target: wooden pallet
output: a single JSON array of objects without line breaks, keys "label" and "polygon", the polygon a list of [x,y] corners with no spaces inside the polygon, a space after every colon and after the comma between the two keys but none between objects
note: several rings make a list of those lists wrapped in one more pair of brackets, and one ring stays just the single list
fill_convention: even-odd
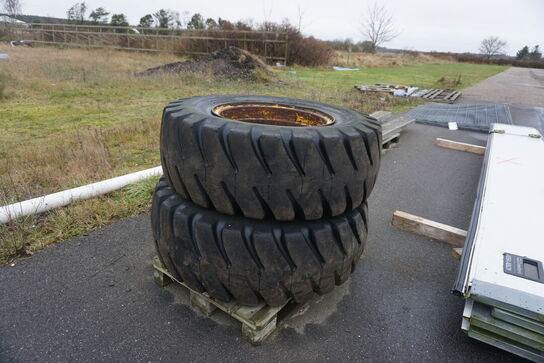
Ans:
[{"label": "wooden pallet", "polygon": [[390,88],[386,87],[376,86],[371,86],[362,85],[358,86],[355,86],[355,88],[362,92],[378,93],[383,94],[393,94],[394,90]]},{"label": "wooden pallet", "polygon": [[225,303],[211,297],[206,293],[200,293],[193,290],[184,283],[175,279],[161,262],[157,256],[153,260],[153,272],[154,280],[159,286],[163,287],[173,282],[175,282],[188,289],[190,296],[190,306],[194,309],[209,317],[217,308],[242,323],[242,335],[246,337],[250,343],[258,345],[265,341],[276,329],[278,325],[278,313],[288,305],[289,301],[285,304],[279,307],[272,307],[262,303],[257,306],[246,306],[240,305],[234,302]]},{"label": "wooden pallet", "polygon": [[382,126],[382,150],[386,150],[389,149],[400,141],[400,137],[402,129],[411,124],[415,122],[415,119],[404,116],[394,117],[391,112],[383,111],[376,111],[369,116],[371,116],[377,119],[377,120]]},{"label": "wooden pallet", "polygon": [[374,85],[358,85],[354,87],[362,92],[374,92],[394,95],[395,90],[403,90],[409,93],[404,96],[418,97],[425,100],[436,102],[454,103],[461,95],[461,91],[456,91],[452,89],[439,89],[419,90],[411,88],[410,86],[381,83],[377,83]]},{"label": "wooden pallet", "polygon": [[358,85],[354,87],[362,92],[371,92],[388,94],[393,95],[395,90],[403,90],[407,92],[410,88],[410,86],[404,85],[400,85],[380,83],[376,83],[375,85]]},{"label": "wooden pallet", "polygon": [[450,89],[430,89],[425,93],[420,96],[422,99],[437,102],[454,103],[456,99],[461,96],[461,92]]}]

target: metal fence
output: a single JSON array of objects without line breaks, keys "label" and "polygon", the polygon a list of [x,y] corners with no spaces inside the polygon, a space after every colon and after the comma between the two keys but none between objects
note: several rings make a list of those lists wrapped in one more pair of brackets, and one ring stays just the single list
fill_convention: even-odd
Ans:
[{"label": "metal fence", "polygon": [[235,46],[249,51],[269,61],[282,61],[287,64],[288,46],[288,34],[283,32],[233,30],[199,30],[152,28],[124,26],[57,24],[34,23],[24,25],[6,24],[5,28],[8,40],[25,40],[37,43],[94,48],[108,48],[121,50],[171,52],[179,54],[196,55],[208,54],[212,52],[228,46]]}]

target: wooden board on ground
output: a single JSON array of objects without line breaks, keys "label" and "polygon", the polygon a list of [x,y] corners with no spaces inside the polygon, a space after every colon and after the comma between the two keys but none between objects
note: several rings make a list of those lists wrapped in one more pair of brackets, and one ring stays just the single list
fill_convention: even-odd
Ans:
[{"label": "wooden board on ground", "polygon": [[436,138],[435,145],[446,148],[462,151],[468,152],[481,155],[485,155],[485,147],[466,143],[459,142],[451,140],[439,138]]},{"label": "wooden board on ground", "polygon": [[431,89],[426,92],[420,95],[421,99],[437,102],[454,103],[461,95],[461,91],[456,91],[452,89]]},{"label": "wooden board on ground", "polygon": [[383,124],[388,121],[392,119],[393,116],[391,112],[379,110],[369,115],[374,118],[381,124]]},{"label": "wooden board on ground", "polygon": [[379,85],[374,86],[370,85],[358,85],[360,86],[355,86],[355,88],[364,93],[367,92],[376,93],[380,93],[384,95],[388,94],[393,95],[395,89],[400,89],[398,88],[393,88],[382,86],[377,86]]},{"label": "wooden board on ground", "polygon": [[397,143],[400,137],[400,133],[402,129],[416,121],[416,119],[404,116],[394,117],[392,113],[387,111],[377,111],[370,114],[370,116],[374,117],[382,126],[382,145],[384,149],[388,149],[391,143]]},{"label": "wooden board on ground", "polygon": [[234,302],[225,303],[211,297],[206,293],[200,293],[193,290],[184,283],[175,279],[156,256],[153,261],[154,275],[154,279],[157,284],[162,287],[174,282],[188,289],[190,294],[190,304],[192,308],[208,316],[217,309],[220,309],[235,319],[242,323],[242,334],[253,344],[260,344],[276,330],[278,321],[278,313],[289,304],[289,302],[279,307],[272,307],[262,303],[257,306],[246,306],[240,305]]},{"label": "wooden board on ground", "polygon": [[383,142],[391,140],[391,135],[394,135],[400,132],[404,128],[409,125],[415,122],[416,119],[405,116],[401,116],[387,122],[382,125],[382,138]]},{"label": "wooden board on ground", "polygon": [[356,85],[355,88],[364,93],[370,92],[371,93],[380,93],[384,95],[395,95],[396,91],[403,91],[403,96],[408,96],[414,92],[418,88],[405,85],[401,85],[380,83],[376,83],[375,85]]},{"label": "wooden board on ground", "polygon": [[395,144],[399,142],[400,134],[401,130],[410,124],[415,122],[415,119],[404,116],[400,116],[396,117],[390,112],[384,111],[377,111],[369,115],[372,117],[376,118],[381,125],[382,123],[382,145],[383,149],[390,149],[391,144]]},{"label": "wooden board on ground", "polygon": [[467,231],[454,227],[450,226],[397,210],[394,213],[391,221],[392,225],[398,228],[434,239],[443,242],[459,247],[463,246],[467,235]]}]

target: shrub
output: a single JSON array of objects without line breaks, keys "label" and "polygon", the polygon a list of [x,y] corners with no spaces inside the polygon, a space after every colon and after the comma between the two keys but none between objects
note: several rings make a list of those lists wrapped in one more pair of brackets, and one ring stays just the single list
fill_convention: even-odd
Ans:
[{"label": "shrub", "polygon": [[304,66],[319,66],[328,64],[331,57],[332,51],[327,44],[312,37],[301,38],[290,42],[289,43],[289,50],[288,63],[292,64],[296,64]]},{"label": "shrub", "polygon": [[[318,40],[313,37],[304,37],[298,29],[287,21],[281,23],[265,22],[259,28],[260,31],[281,32],[287,33],[288,37],[288,65],[296,64],[304,66],[319,66],[328,64],[332,54],[332,49],[326,42]],[[279,50],[280,52],[285,50],[282,45]],[[282,54],[278,54],[278,56],[282,56]]]}]

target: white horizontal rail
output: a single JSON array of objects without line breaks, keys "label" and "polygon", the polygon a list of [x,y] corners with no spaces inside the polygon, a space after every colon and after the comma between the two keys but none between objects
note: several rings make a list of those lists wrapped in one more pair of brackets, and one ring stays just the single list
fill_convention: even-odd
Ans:
[{"label": "white horizontal rail", "polygon": [[20,217],[44,212],[59,207],[65,206],[74,201],[87,199],[114,191],[141,180],[155,176],[161,176],[163,172],[161,166],[148,169],[113,178],[98,182],[75,188],[8,205],[0,207],[0,224],[6,223],[13,219]]}]

